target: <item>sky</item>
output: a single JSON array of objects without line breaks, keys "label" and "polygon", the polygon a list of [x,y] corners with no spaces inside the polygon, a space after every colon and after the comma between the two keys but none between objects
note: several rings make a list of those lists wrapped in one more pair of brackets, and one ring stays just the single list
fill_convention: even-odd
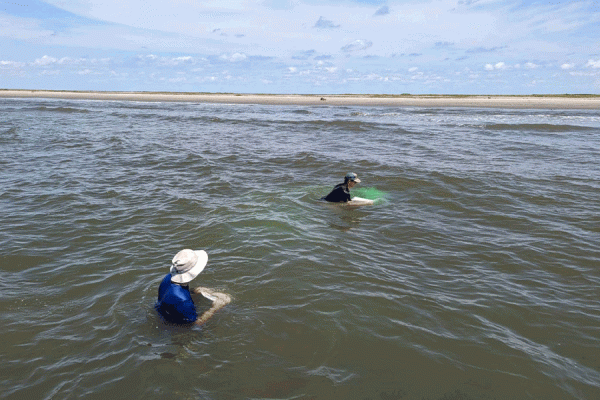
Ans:
[{"label": "sky", "polygon": [[198,92],[304,94],[600,94],[600,5],[598,1],[456,0],[218,0],[0,0],[0,88],[13,89]]}]

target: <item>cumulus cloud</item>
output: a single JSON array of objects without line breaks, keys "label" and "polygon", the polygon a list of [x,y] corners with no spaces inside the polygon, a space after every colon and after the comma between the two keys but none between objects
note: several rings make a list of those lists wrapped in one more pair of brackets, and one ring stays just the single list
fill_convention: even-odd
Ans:
[{"label": "cumulus cloud", "polygon": [[45,66],[56,63],[59,60],[51,56],[45,55],[43,57],[36,59],[33,63],[34,66]]},{"label": "cumulus cloud", "polygon": [[360,39],[358,39],[341,48],[342,51],[347,52],[353,52],[367,49],[371,47],[373,43],[371,41]]},{"label": "cumulus cloud", "polygon": [[390,13],[389,8],[387,5],[384,5],[376,11],[374,15],[376,16],[380,16],[389,14]]},{"label": "cumulus cloud", "polygon": [[239,53],[235,53],[231,55],[222,55],[221,58],[222,59],[232,62],[234,62],[243,61],[247,59],[247,57],[245,54]]},{"label": "cumulus cloud", "polygon": [[489,71],[496,70],[503,70],[508,68],[508,66],[503,62],[499,62],[495,64],[489,64],[491,63],[486,64],[484,68]]},{"label": "cumulus cloud", "polygon": [[412,73],[418,70],[418,68],[416,67],[412,67],[408,69],[409,70],[407,71]]},{"label": "cumulus cloud", "polygon": [[566,70],[571,69],[575,67],[575,64],[569,63],[565,63],[561,65],[561,69]]},{"label": "cumulus cloud", "polygon": [[336,67],[326,67],[325,70],[326,68],[327,72],[332,73],[336,72],[338,68]]},{"label": "cumulus cloud", "polygon": [[587,64],[586,63],[586,67],[596,68],[600,68],[600,59],[598,60],[589,60]]},{"label": "cumulus cloud", "polygon": [[296,67],[288,67],[289,72],[294,73],[298,70],[297,69]]},{"label": "cumulus cloud", "polygon": [[341,26],[339,25],[335,25],[332,21],[328,20],[325,19],[321,16],[314,26],[315,28],[326,29],[331,29],[338,28]]},{"label": "cumulus cloud", "polygon": [[536,64],[531,62],[527,62],[526,64],[525,62],[525,67],[529,69],[534,69],[540,67]]}]

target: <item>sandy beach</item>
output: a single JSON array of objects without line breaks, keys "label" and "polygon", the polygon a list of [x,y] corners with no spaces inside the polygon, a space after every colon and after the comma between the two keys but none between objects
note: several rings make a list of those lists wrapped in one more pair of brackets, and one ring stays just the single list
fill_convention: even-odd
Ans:
[{"label": "sandy beach", "polygon": [[36,90],[0,90],[0,98],[44,98],[127,101],[168,102],[191,102],[247,104],[284,105],[316,105],[339,106],[439,107],[509,108],[526,109],[600,109],[600,95],[550,95],[528,96],[440,95],[297,95],[261,94],[183,93],[151,92],[112,92],[90,91],[58,91]]}]

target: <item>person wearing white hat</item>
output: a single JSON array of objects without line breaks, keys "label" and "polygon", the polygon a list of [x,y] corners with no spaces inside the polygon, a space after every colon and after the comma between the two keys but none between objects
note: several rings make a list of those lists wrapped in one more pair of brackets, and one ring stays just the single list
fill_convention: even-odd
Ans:
[{"label": "person wearing white hat", "polygon": [[345,175],[344,183],[339,184],[335,186],[333,190],[326,196],[320,198],[329,202],[347,202],[351,200],[350,192],[349,190],[362,181],[358,178],[356,173],[351,172]]},{"label": "person wearing white hat", "polygon": [[179,324],[189,324],[194,323],[201,325],[205,322],[217,311],[229,303],[232,299],[227,294],[216,292],[208,288],[200,287],[193,289],[193,293],[200,294],[212,302],[212,306],[198,318],[195,305],[189,287],[189,282],[202,272],[208,262],[208,254],[203,250],[197,250],[183,249],[173,259],[169,274],[166,275],[159,286],[158,297],[155,307],[161,317],[168,322]]}]

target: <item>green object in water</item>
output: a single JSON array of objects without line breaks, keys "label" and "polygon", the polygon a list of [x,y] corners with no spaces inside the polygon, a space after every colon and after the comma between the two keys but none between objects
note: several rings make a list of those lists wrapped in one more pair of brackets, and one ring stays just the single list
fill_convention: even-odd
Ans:
[{"label": "green object in water", "polygon": [[383,199],[386,197],[387,193],[372,187],[365,187],[361,188],[351,189],[351,195],[361,197],[366,199],[375,200]]}]

